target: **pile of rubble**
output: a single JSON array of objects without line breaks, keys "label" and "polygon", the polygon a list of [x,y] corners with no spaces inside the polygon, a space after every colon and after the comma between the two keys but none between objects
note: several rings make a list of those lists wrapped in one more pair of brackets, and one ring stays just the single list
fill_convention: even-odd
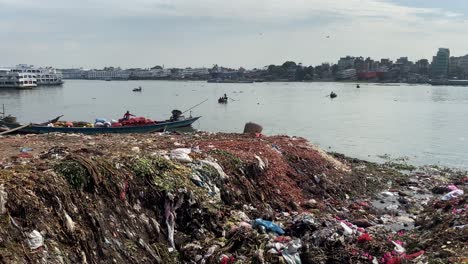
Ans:
[{"label": "pile of rubble", "polygon": [[466,199],[467,173],[428,167],[402,173],[391,167],[396,164],[379,165],[324,152],[301,138],[281,136],[270,137],[232,134],[212,134],[208,133],[178,134],[163,133],[149,135],[101,135],[91,136],[56,134],[0,137],[0,261],[7,263],[122,263],[126,262],[151,263],[379,263],[459,263],[466,260],[468,234],[467,229]]}]

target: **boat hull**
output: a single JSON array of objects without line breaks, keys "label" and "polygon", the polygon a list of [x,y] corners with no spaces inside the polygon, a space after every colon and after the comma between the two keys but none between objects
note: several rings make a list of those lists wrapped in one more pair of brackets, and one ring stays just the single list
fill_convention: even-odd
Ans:
[{"label": "boat hull", "polygon": [[52,133],[72,133],[91,134],[95,134],[134,133],[143,133],[160,132],[165,130],[190,126],[193,123],[201,117],[194,117],[178,121],[169,122],[165,122],[152,125],[134,126],[112,127],[93,128],[79,127],[52,127],[32,125],[21,130],[18,132],[25,133],[41,134]]}]

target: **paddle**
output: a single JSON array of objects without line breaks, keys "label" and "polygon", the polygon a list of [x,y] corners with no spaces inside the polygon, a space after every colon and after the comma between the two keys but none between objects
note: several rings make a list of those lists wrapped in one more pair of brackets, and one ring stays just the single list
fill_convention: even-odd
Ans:
[{"label": "paddle", "polygon": [[25,125],[18,127],[12,129],[7,131],[1,132],[0,135],[5,135],[13,132],[27,127],[31,125],[30,124],[26,124],[28,125]]},{"label": "paddle", "polygon": [[181,113],[183,114],[187,112],[200,105],[209,100],[207,99],[205,99],[205,100],[201,102],[186,110]]}]

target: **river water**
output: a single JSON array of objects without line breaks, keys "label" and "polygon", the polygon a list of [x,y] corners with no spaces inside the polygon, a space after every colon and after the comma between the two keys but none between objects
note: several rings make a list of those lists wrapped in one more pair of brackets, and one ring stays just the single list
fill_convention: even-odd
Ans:
[{"label": "river water", "polygon": [[[382,161],[381,156],[386,154],[392,158],[407,157],[410,163],[418,165],[434,164],[452,167],[468,168],[468,87],[456,87],[398,84],[391,85],[373,84],[362,84],[359,90],[353,83],[278,83],[222,84],[201,82],[165,81],[109,81],[67,80],[62,87],[41,87],[31,90],[10,90],[0,89],[0,104],[5,104],[7,112],[18,117],[21,122],[42,122],[64,113],[63,120],[76,120],[91,121],[98,117],[117,119],[127,110],[140,116],[145,116],[158,120],[169,118],[172,109],[184,110],[208,98],[208,101],[195,108],[192,114],[204,116],[193,126],[197,129],[216,132],[242,132],[244,124],[250,120],[263,125],[265,135],[282,134],[301,136],[329,151],[334,151],[373,161]],[[216,99],[225,93],[232,99],[227,105],[218,104]],[[333,100],[325,96],[333,90],[339,96]],[[131,90],[139,86],[143,87],[143,92],[137,93]]]}]

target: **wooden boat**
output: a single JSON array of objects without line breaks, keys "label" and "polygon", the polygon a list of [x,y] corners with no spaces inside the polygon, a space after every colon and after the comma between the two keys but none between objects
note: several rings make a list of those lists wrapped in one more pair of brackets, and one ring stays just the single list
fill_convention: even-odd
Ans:
[{"label": "wooden boat", "polygon": [[[95,127],[91,128],[85,127],[51,127],[43,125],[38,125],[32,124],[17,131],[20,133],[31,133],[35,134],[56,133],[71,133],[94,134],[121,133],[144,133],[159,132],[171,129],[185,127],[189,126],[202,116],[197,117],[191,117],[173,121],[166,120],[159,123],[152,124],[148,125],[128,126],[114,127]],[[14,124],[8,128],[13,129],[20,126],[19,124]]]}]

